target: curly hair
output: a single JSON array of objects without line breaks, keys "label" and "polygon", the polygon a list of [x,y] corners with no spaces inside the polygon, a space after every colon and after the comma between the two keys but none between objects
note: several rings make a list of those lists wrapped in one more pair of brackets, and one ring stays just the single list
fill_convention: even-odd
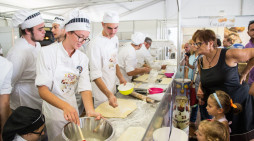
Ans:
[{"label": "curly hair", "polygon": [[200,131],[198,132],[202,132],[204,134],[207,141],[228,141],[229,139],[229,131],[225,126],[224,124],[220,122],[215,120],[213,121],[204,120],[200,122],[199,129]]}]

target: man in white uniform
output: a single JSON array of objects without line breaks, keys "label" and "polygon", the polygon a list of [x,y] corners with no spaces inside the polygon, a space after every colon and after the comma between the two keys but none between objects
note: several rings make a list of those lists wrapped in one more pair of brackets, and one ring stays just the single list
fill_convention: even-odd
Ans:
[{"label": "man in white uniform", "polygon": [[143,67],[146,63],[146,66],[151,66],[153,62],[152,63],[153,59],[149,51],[148,50],[150,47],[152,42],[151,38],[147,37],[145,39],[144,45],[140,48],[141,49],[136,51],[137,57],[137,67]]},{"label": "man in white uniform", "polygon": [[55,17],[55,18],[52,24],[52,30],[51,30],[55,39],[56,43],[57,41],[58,43],[63,41],[65,36],[65,30],[63,29],[63,25],[62,25],[64,21],[64,18],[59,16],[60,17]]},{"label": "man in white uniform", "polygon": [[11,79],[13,70],[13,66],[11,62],[10,62],[6,59],[0,56],[0,91],[0,141],[2,137],[2,135],[3,127],[7,119],[10,114],[10,95],[12,88],[11,83]]},{"label": "man in white uniform", "polygon": [[145,35],[139,32],[137,32],[131,36],[131,44],[130,42],[125,44],[124,46],[119,49],[118,59],[119,61],[119,66],[122,74],[127,82],[131,82],[133,76],[145,73],[149,73],[151,69],[147,67],[143,67],[139,68],[136,67],[137,65],[136,50],[139,50],[142,46],[144,42],[145,38]]},{"label": "man in white uniform", "polygon": [[11,109],[15,109],[20,106],[25,106],[41,110],[42,100],[39,95],[37,87],[35,87],[36,67],[36,60],[41,47],[40,43],[37,41],[43,41],[45,34],[44,26],[44,22],[39,11],[29,10],[20,10],[15,13],[12,19],[14,27],[19,27],[22,37],[18,39],[13,47],[9,51],[7,55],[7,59],[13,63],[12,87],[14,85],[14,89],[11,94]]},{"label": "man in white uniform", "polygon": [[[137,67],[154,67],[152,66],[157,67],[155,66],[154,65],[153,58],[150,53],[149,51],[149,47],[150,48],[152,43],[152,39],[148,37],[146,37],[144,43],[144,44],[141,48],[141,49],[136,51],[137,57],[137,62],[138,60]],[[166,65],[162,65],[161,68],[161,69],[165,69],[166,67]]]},{"label": "man in white uniform", "polygon": [[88,55],[90,62],[90,75],[92,82],[93,95],[95,103],[95,107],[104,102],[108,100],[110,105],[113,107],[118,107],[117,100],[114,94],[116,93],[116,84],[117,76],[121,83],[126,83],[126,81],[122,75],[119,67],[117,62],[117,58],[119,43],[117,36],[115,36],[117,32],[119,23],[119,18],[118,13],[111,11],[104,14],[102,25],[103,31],[91,41],[86,49],[86,54]]},{"label": "man in white uniform", "polygon": [[87,116],[93,116],[99,119],[101,115],[95,112],[93,105],[90,80],[88,66],[89,61],[86,55],[78,50],[85,42],[89,40],[90,28],[90,22],[86,14],[76,9],[69,13],[69,19],[67,19],[64,27],[66,31],[66,38],[60,43],[50,45],[41,49],[41,51],[37,61],[37,73],[36,82],[35,82],[38,87],[39,93],[43,100],[43,104],[42,109],[45,116],[45,122],[47,130],[48,136],[49,141],[57,140],[56,141],[61,140],[61,133],[64,126],[66,124],[69,122],[73,122],[79,125],[80,123],[78,114],[77,103],[75,93],[81,94],[86,112]]}]

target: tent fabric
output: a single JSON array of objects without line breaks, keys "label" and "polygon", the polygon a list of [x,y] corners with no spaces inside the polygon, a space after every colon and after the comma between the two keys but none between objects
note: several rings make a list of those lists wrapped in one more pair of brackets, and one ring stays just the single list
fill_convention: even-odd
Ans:
[{"label": "tent fabric", "polygon": [[[54,20],[55,16],[63,16],[73,9],[78,8],[82,10],[88,14],[93,22],[101,22],[103,17],[104,12],[110,10],[117,11],[120,16],[120,21],[137,20],[161,20],[165,19],[170,20],[176,20],[178,11],[177,0],[117,0],[112,1],[108,0],[89,0],[91,1],[75,0],[70,1],[68,0],[59,0],[55,1],[47,0],[38,0],[34,1],[26,0],[19,1],[15,0],[1,0],[0,7],[0,17],[10,17],[15,11],[26,8],[31,9],[38,10],[41,12],[44,19]],[[203,18],[209,16],[248,16],[253,15],[254,11],[254,0],[204,0],[193,0],[189,1],[183,0],[178,0],[180,6],[181,16],[182,19],[188,19]]]}]

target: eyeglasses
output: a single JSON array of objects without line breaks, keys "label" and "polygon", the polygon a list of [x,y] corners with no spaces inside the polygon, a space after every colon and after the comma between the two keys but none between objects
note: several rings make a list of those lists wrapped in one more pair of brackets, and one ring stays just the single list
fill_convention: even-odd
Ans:
[{"label": "eyeglasses", "polygon": [[189,43],[189,45],[191,45],[195,46],[197,44],[193,43]]},{"label": "eyeglasses", "polygon": [[78,42],[80,42],[80,43],[84,41],[90,42],[89,41],[91,40],[88,38],[81,37],[74,32],[73,32],[78,38]]},{"label": "eyeglasses", "polygon": [[45,125],[44,128],[39,132],[34,132],[34,131],[31,133],[38,134],[41,136],[41,135],[45,129]]},{"label": "eyeglasses", "polygon": [[194,44],[197,46],[199,47],[205,42],[198,42]]}]

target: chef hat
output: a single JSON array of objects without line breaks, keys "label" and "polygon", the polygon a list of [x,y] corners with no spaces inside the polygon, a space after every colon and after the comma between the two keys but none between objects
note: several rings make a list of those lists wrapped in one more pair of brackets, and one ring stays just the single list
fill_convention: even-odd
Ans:
[{"label": "chef hat", "polygon": [[21,27],[21,29],[24,29],[33,27],[40,24],[44,22],[44,21],[41,16],[40,12],[36,10],[29,10],[25,9],[27,10],[20,10],[15,13],[12,18],[14,28],[15,27]]},{"label": "chef hat", "polygon": [[3,129],[3,135],[2,133],[3,140],[10,141],[8,140],[13,140],[16,134],[23,135],[28,133],[32,133],[35,130],[40,128],[45,122],[44,116],[41,112],[41,111],[37,109],[33,109],[28,107],[22,106],[21,106],[14,110],[6,122]]},{"label": "chef hat", "polygon": [[71,11],[65,21],[64,27],[67,33],[69,31],[83,30],[90,31],[90,21],[87,14],[86,14],[80,10],[76,9],[72,10],[74,11]]},{"label": "chef hat", "polygon": [[107,11],[109,12],[105,12],[103,18],[103,23],[119,23],[119,14],[117,12],[113,11]]},{"label": "chef hat", "polygon": [[55,17],[54,21],[51,23],[55,23],[60,25],[64,22],[64,18],[60,16],[56,16],[58,17]]},{"label": "chef hat", "polygon": [[138,45],[144,43],[145,37],[145,35],[144,34],[140,32],[137,32],[133,34],[132,33],[131,40],[134,45]]}]

